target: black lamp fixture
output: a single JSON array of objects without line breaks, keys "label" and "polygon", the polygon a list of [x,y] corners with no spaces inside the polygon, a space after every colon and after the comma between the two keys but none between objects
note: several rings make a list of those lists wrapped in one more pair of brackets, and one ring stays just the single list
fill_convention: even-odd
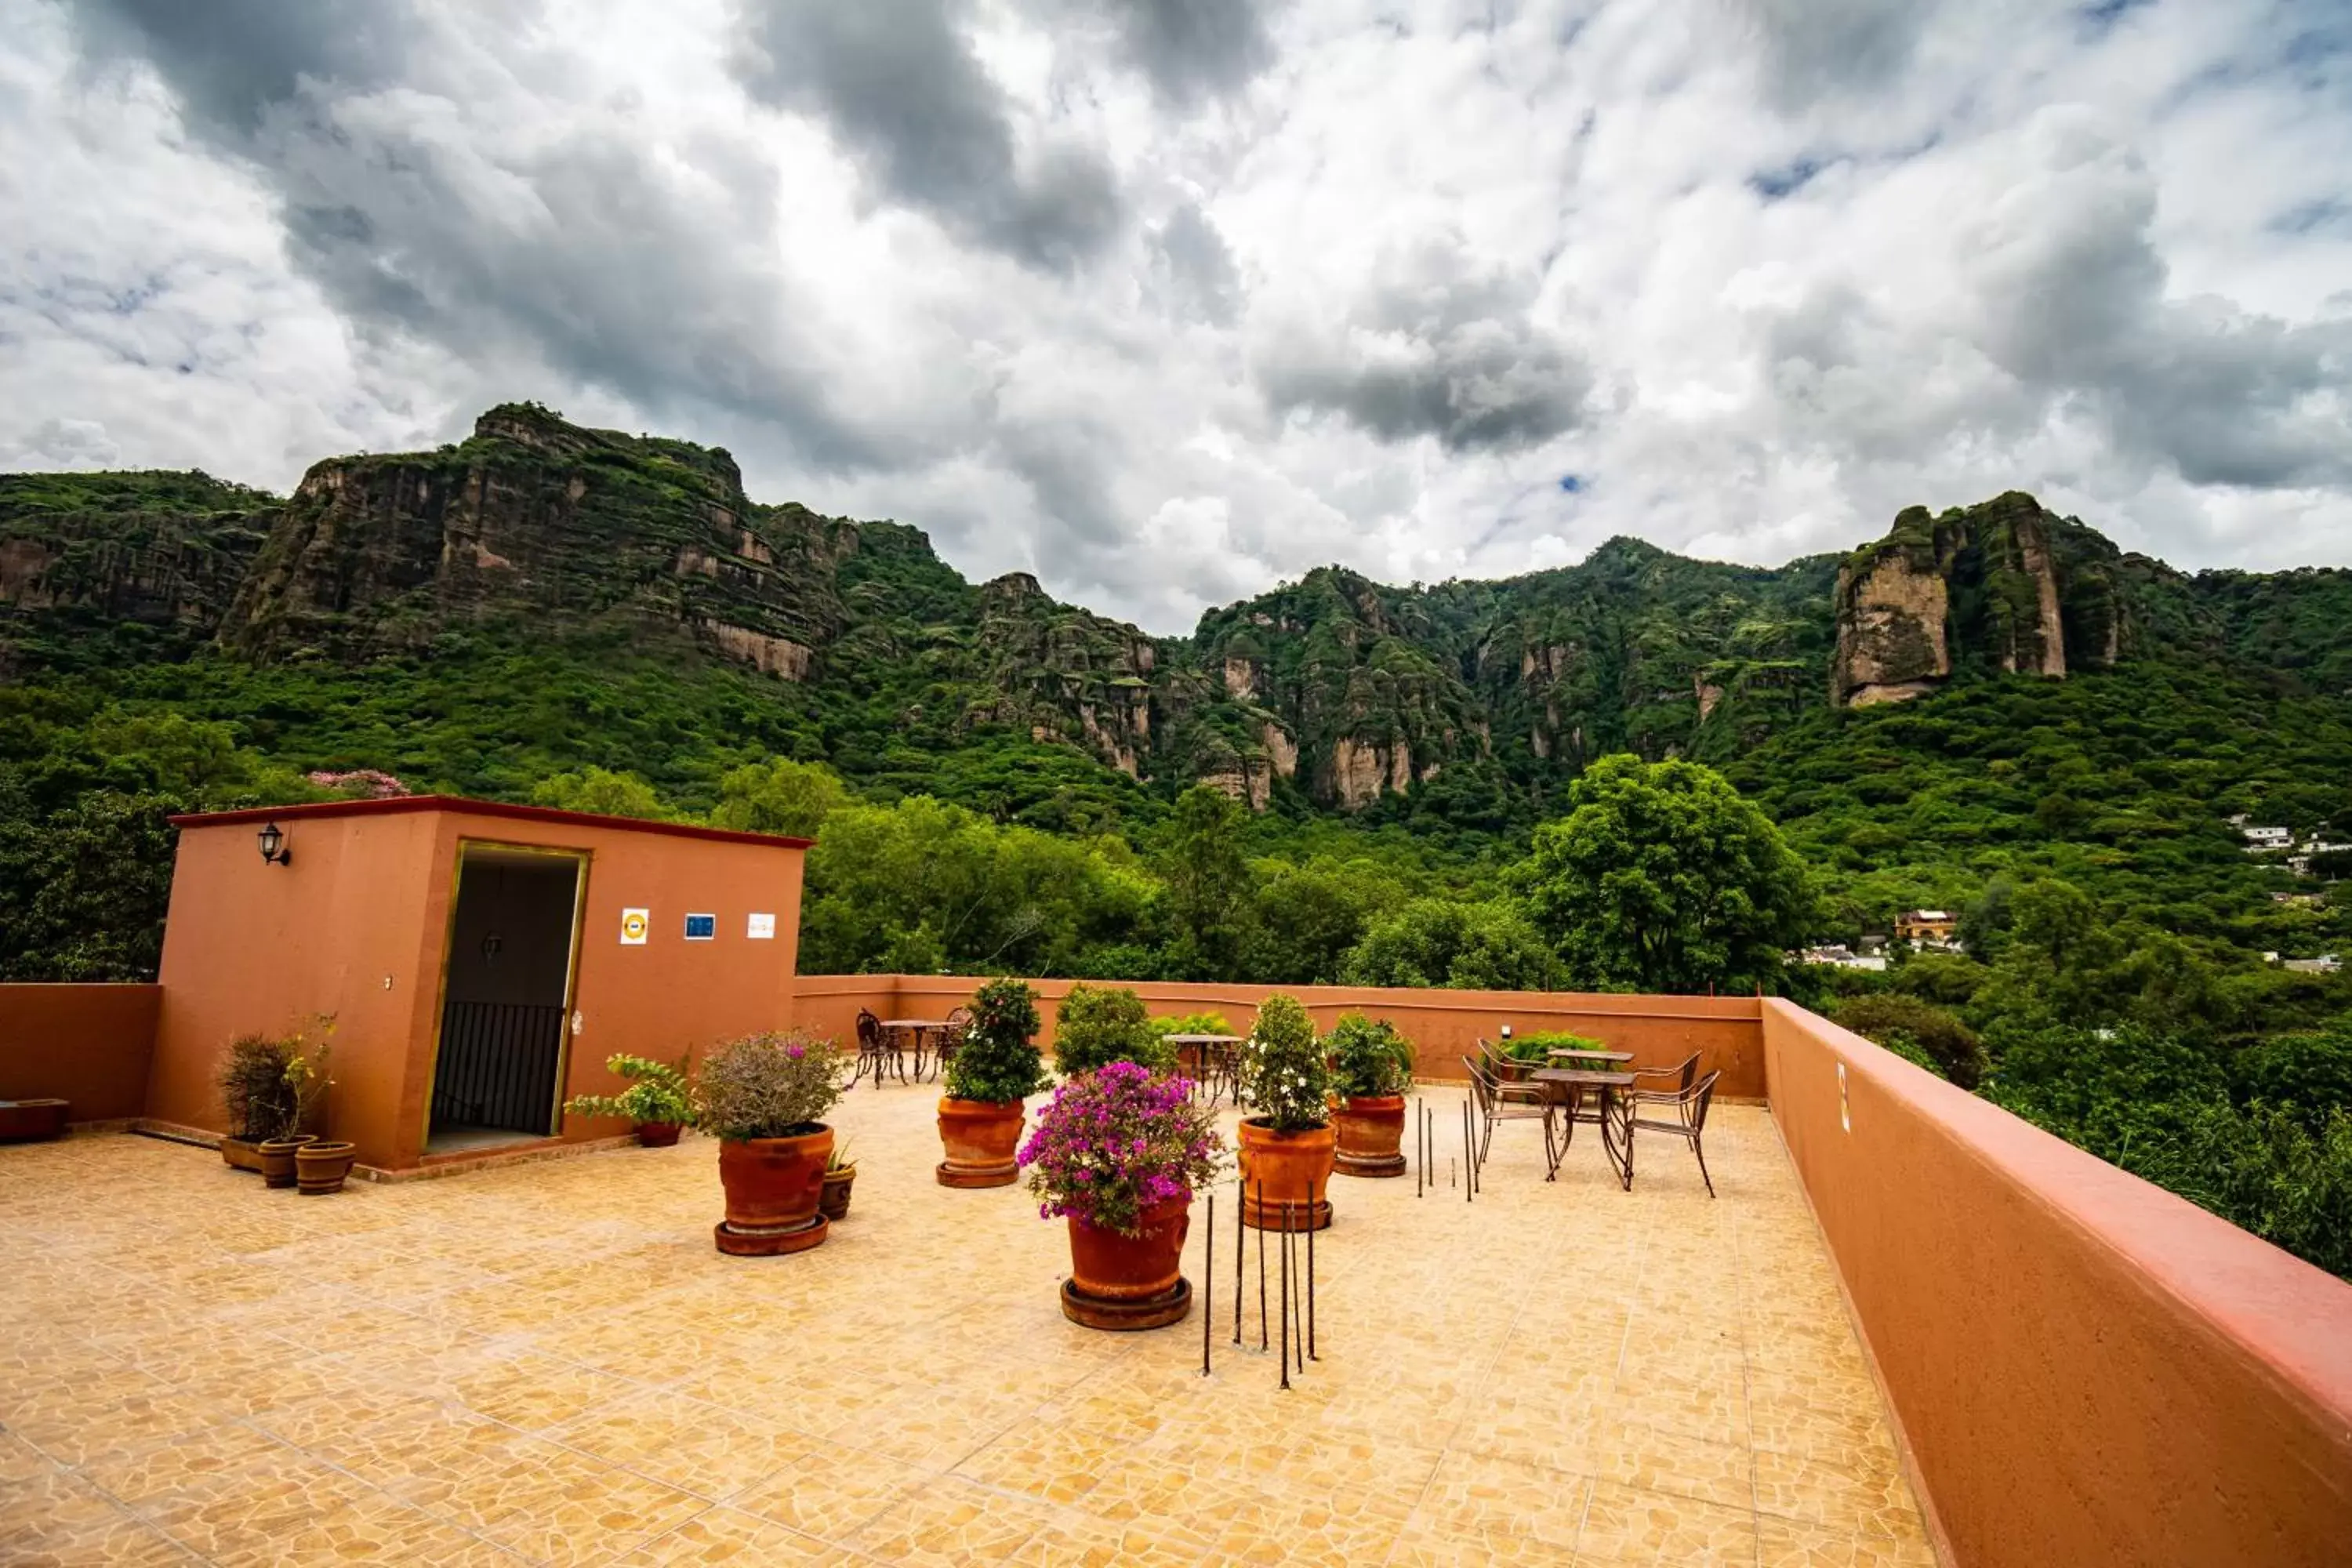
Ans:
[{"label": "black lamp fixture", "polygon": [[258,847],[266,863],[290,866],[290,848],[287,844],[287,834],[273,821],[263,827],[257,834]]}]

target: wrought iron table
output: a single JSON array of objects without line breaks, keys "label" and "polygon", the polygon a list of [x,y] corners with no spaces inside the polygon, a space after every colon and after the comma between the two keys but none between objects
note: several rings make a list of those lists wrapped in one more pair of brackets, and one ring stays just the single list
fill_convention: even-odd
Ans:
[{"label": "wrought iron table", "polygon": [[[1629,1091],[1637,1080],[1633,1073],[1579,1068],[1542,1068],[1531,1073],[1530,1081],[1541,1086],[1548,1100],[1563,1110],[1563,1135],[1552,1157],[1546,1180],[1556,1180],[1558,1168],[1572,1140],[1573,1127],[1581,1120],[1599,1125],[1605,1154],[1623,1190],[1630,1191],[1633,1179],[1633,1099]],[[1595,1113],[1586,1116],[1581,1110],[1587,1089],[1597,1091]]]}]

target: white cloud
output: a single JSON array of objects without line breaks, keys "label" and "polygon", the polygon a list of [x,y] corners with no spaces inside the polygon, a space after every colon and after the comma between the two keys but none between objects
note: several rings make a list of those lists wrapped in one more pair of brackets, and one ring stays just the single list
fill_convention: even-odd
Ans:
[{"label": "white cloud", "polygon": [[1063,0],[890,0],[903,28],[857,27],[814,0],[324,1],[313,27],[256,0],[219,0],[194,27],[173,0],[0,1],[0,463],[195,467],[282,489],[317,456],[448,439],[489,401],[533,396],[584,419],[727,444],[757,497],[924,525],[969,574],[1032,569],[1059,595],[1178,631],[1202,608],[1333,560],[1391,580],[1514,573],[1575,558],[1611,534],[1767,563],[1874,536],[1904,504],[1959,505],[2015,486],[2182,566],[2352,562],[2352,32],[2329,5],[1915,4],[1908,0],[1332,0],[1091,8]]}]

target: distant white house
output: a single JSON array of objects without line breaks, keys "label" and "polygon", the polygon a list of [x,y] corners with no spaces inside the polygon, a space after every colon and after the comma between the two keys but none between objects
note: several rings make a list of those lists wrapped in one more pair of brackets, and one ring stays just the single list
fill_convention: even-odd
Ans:
[{"label": "distant white house", "polygon": [[2273,892],[2269,895],[2273,902],[2284,906],[2302,908],[2316,908],[2324,902],[2323,896],[2316,893]]},{"label": "distant white house", "polygon": [[1887,960],[1884,954],[1858,954],[1843,944],[1831,944],[1808,948],[1795,955],[1798,961],[1809,964],[1825,965],[1882,973],[1887,966]]},{"label": "distant white house", "polygon": [[2247,853],[2259,853],[2288,849],[2294,846],[2293,829],[2284,826],[2246,826],[2240,828],[2246,841]]},{"label": "distant white house", "polygon": [[2331,974],[2340,972],[2341,965],[2338,956],[2331,953],[2307,959],[2286,959],[2282,962],[2281,968],[2293,972],[2323,974]]}]

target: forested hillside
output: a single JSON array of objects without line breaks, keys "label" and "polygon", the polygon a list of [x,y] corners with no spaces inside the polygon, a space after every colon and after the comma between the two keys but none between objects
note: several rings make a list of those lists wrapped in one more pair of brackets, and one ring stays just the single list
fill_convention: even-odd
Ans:
[{"label": "forested hillside", "polygon": [[[407,788],[815,835],[803,914],[803,967],[1503,987],[1769,988],[1795,994],[1916,1061],[2339,1271],[2352,1270],[2352,979],[2282,963],[2352,948],[2344,851],[2251,856],[2232,816],[2330,844],[2352,841],[2352,573],[2177,574],[2015,492],[1938,514],[1915,508],[1854,552],[1764,570],[1686,560],[1620,538],[1576,565],[1508,580],[1386,587],[1337,565],[1203,616],[1191,637],[1160,637],[1055,600],[1025,574],[970,584],[913,528],[751,501],[725,451],[574,426],[534,405],[506,405],[436,452],[325,459],[285,499],[183,473],[0,475],[0,979],[136,979],[153,973],[169,883],[173,811]],[[1904,951],[1883,974],[1786,963],[1804,941],[1856,941],[1919,907],[1962,910],[1965,954]]]}]

